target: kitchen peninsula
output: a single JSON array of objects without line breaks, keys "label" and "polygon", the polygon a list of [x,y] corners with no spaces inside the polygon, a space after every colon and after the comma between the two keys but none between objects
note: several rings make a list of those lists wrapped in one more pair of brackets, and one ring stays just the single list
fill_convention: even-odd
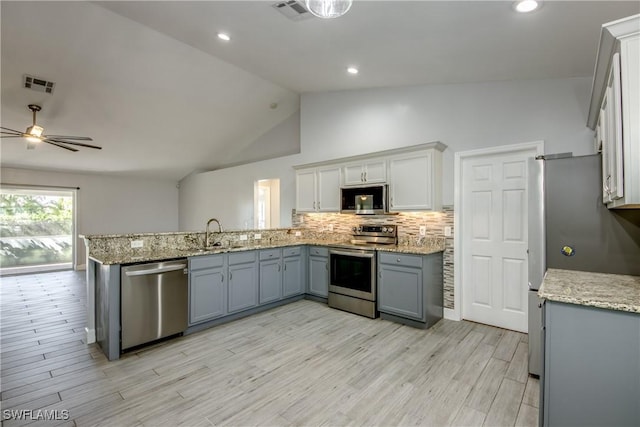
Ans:
[{"label": "kitchen peninsula", "polygon": [[[213,233],[211,237],[219,245],[204,249],[205,232],[148,233],[140,234],[84,236],[87,252],[87,315],[87,342],[98,342],[111,361],[120,357],[121,266],[180,259],[188,261],[189,285],[189,326],[183,333],[187,334],[304,298],[326,301],[329,269],[327,256],[310,253],[313,249],[334,247],[362,249],[349,241],[348,236],[337,233],[323,233],[302,229],[276,229],[272,230],[248,230]],[[416,240],[413,236],[400,236],[398,245],[381,245],[368,248],[376,253],[399,254],[414,258],[413,263],[416,267],[423,265],[438,271],[423,273],[425,283],[436,289],[440,299],[433,304],[439,306],[442,318],[442,253],[445,248],[445,240],[436,236]],[[218,276],[216,300],[224,302],[221,310],[201,311],[199,306],[206,298],[193,298],[198,277],[209,279]],[[389,319],[419,326],[420,320],[393,316]],[[324,282],[319,292],[310,290],[309,280]],[[324,269],[309,268],[313,260],[323,263]],[[233,286],[232,280],[243,280],[241,285]],[[320,279],[310,277],[317,271],[321,274]],[[268,296],[269,291],[276,292],[275,296]]]}]

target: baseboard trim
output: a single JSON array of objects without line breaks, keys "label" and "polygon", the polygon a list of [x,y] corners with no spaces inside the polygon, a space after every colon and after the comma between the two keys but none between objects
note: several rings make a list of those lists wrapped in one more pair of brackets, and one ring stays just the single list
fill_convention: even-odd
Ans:
[{"label": "baseboard trim", "polygon": [[443,315],[445,319],[451,320],[458,321],[462,320],[457,311],[453,309],[445,308],[444,307],[444,311]]},{"label": "baseboard trim", "polygon": [[90,329],[86,327],[85,328],[86,343],[89,344],[91,344],[96,342],[96,336],[95,329]]}]

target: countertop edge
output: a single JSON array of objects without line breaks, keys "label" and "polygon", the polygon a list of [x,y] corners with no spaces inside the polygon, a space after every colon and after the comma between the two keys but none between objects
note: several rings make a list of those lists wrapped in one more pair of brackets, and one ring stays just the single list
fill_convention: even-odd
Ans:
[{"label": "countertop edge", "polygon": [[[104,265],[127,264],[159,261],[180,258],[185,258],[257,250],[281,248],[295,246],[316,246],[360,249],[363,247],[343,242],[324,242],[303,240],[305,241],[278,242],[270,244],[216,249],[206,251],[202,251],[186,249],[177,249],[160,253],[141,253],[138,255],[131,255],[120,257],[111,257],[105,254],[89,254],[88,258],[93,261]],[[427,255],[445,251],[444,245],[441,247],[395,246],[391,247],[379,246],[368,248],[370,249],[382,252],[403,253],[417,255]]]},{"label": "countertop edge", "polygon": [[544,279],[538,291],[538,296],[549,301],[631,313],[640,314],[640,276],[578,271],[557,269],[548,269],[545,274]]}]

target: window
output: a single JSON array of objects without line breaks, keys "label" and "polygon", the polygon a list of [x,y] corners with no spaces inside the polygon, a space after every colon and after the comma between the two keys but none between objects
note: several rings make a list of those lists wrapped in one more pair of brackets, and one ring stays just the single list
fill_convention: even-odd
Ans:
[{"label": "window", "polygon": [[74,218],[75,190],[57,190],[42,188],[3,187],[0,192],[0,270],[3,274],[27,272],[47,271],[72,268],[75,252],[75,223]]}]

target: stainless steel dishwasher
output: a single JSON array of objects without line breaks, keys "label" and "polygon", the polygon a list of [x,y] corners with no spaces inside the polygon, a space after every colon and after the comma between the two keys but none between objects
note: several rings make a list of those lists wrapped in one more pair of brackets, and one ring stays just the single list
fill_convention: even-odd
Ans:
[{"label": "stainless steel dishwasher", "polygon": [[187,329],[188,321],[188,272],[186,259],[140,264],[123,267],[121,271],[121,350],[123,350],[182,332]]}]

